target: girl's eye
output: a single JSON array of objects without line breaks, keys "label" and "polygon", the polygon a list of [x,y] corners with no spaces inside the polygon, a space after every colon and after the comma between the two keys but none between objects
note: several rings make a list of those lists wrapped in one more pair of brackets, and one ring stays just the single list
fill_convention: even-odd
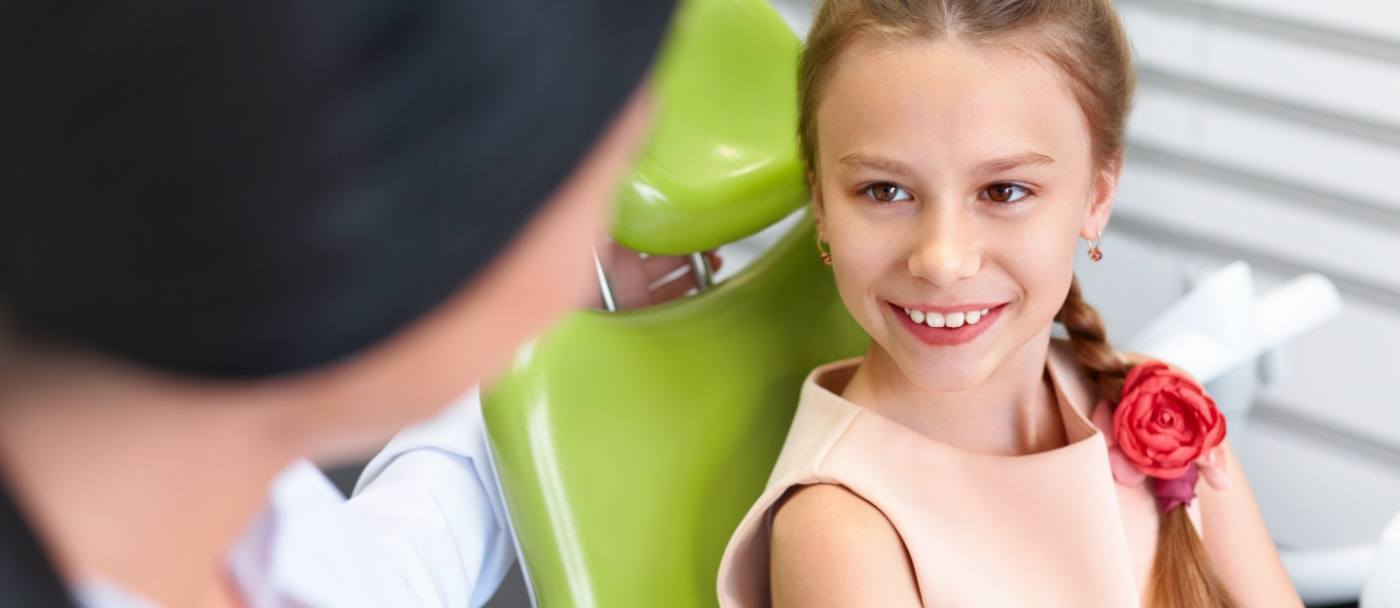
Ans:
[{"label": "girl's eye", "polygon": [[907,191],[896,185],[889,183],[877,183],[866,187],[864,191],[869,197],[878,202],[885,203],[897,202],[910,199],[912,198]]},{"label": "girl's eye", "polygon": [[1023,186],[1007,183],[998,183],[987,187],[984,192],[988,199],[997,203],[1014,203],[1029,195],[1029,190]]}]

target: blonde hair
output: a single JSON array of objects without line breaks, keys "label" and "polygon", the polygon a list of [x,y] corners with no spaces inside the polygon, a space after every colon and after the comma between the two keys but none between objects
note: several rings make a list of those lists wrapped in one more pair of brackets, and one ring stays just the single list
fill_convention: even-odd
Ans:
[{"label": "blonde hair", "polygon": [[[838,55],[856,34],[875,34],[891,40],[959,40],[973,42],[1013,40],[1053,61],[1062,71],[1085,117],[1091,138],[1093,159],[1101,170],[1116,170],[1123,153],[1124,128],[1131,107],[1135,80],[1130,48],[1117,13],[1108,0],[824,0],[818,8],[799,66],[799,135],[802,155],[810,171],[817,173],[816,110]],[[1213,571],[1204,548],[1183,507],[1162,515],[1151,575],[1149,605],[1153,607],[1232,607],[1236,604]],[[1075,357],[1092,378],[1101,397],[1117,406],[1128,367],[1108,342],[1100,315],[1083,298],[1076,278],[1056,318],[1067,330]]]}]

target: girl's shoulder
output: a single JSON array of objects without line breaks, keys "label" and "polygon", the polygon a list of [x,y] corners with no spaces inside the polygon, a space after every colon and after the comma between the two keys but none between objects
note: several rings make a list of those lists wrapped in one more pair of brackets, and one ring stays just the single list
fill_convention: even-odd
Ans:
[{"label": "girl's shoulder", "polygon": [[775,505],[771,531],[771,551],[770,562],[772,593],[775,605],[809,606],[910,605],[918,603],[919,596],[914,572],[904,544],[893,524],[876,506],[844,486],[826,482],[794,487]]}]

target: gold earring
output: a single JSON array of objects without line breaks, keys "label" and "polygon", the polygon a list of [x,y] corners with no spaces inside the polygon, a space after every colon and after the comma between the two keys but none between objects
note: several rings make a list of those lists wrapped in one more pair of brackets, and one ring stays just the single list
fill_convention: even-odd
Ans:
[{"label": "gold earring", "polygon": [[1089,244],[1088,255],[1093,262],[1099,262],[1103,257],[1102,249],[1100,245],[1102,237],[1102,232],[1101,230],[1096,233],[1096,238],[1090,241]]},{"label": "gold earring", "polygon": [[820,234],[818,232],[816,242],[820,257],[823,263],[828,266],[832,266],[832,259],[828,249],[824,248],[823,244],[824,244]]}]

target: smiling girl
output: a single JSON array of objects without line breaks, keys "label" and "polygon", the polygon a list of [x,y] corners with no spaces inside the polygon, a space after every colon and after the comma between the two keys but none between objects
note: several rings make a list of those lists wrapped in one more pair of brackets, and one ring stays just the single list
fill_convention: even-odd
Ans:
[{"label": "smiling girl", "polygon": [[[723,605],[838,606],[1299,606],[1245,479],[1226,440],[1224,419],[1194,381],[1163,364],[1122,356],[1108,345],[1099,315],[1082,299],[1072,271],[1080,237],[1097,262],[1123,161],[1123,134],[1134,82],[1129,46],[1109,0],[829,0],[819,7],[799,68],[800,129],[821,253],[831,266],[843,304],[873,339],[866,356],[817,367],[806,381],[786,444],[766,489],[733,535],[719,570],[719,594]],[[1058,321],[1069,339],[1051,338]]]}]

